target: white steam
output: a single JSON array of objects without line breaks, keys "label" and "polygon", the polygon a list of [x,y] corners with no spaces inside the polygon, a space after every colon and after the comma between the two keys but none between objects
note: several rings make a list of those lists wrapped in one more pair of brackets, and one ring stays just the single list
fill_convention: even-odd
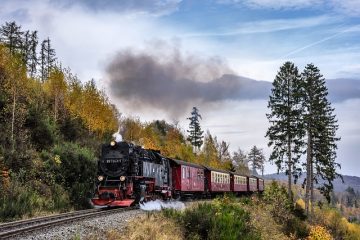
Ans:
[{"label": "white steam", "polygon": [[153,201],[147,202],[139,205],[142,210],[149,211],[159,211],[163,209],[167,209],[172,208],[172,209],[181,210],[185,208],[185,204],[183,202],[177,201],[169,201],[165,202],[160,200],[157,200]]},{"label": "white steam", "polygon": [[116,142],[121,142],[123,139],[121,134],[120,133],[120,129],[119,131],[115,133],[112,135],[114,138]]}]

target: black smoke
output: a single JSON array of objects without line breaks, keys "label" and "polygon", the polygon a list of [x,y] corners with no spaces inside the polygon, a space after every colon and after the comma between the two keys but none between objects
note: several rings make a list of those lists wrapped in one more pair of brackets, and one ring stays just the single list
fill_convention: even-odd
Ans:
[{"label": "black smoke", "polygon": [[189,111],[192,106],[202,106],[206,108],[214,104],[223,102],[225,100],[233,100],[261,98],[264,94],[268,98],[269,87],[265,86],[262,82],[244,78],[233,75],[231,71],[224,62],[217,58],[202,59],[192,56],[183,56],[178,49],[173,48],[169,51],[160,52],[153,49],[148,51],[138,52],[131,50],[120,51],[112,60],[107,67],[107,72],[110,83],[110,87],[111,95],[116,97],[124,104],[131,108],[140,109],[150,108],[163,110],[173,116],[179,116]]}]

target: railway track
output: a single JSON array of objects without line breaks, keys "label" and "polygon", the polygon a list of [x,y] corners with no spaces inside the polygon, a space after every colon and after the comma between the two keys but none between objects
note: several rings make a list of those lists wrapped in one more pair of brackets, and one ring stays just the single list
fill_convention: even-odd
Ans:
[{"label": "railway track", "polygon": [[22,234],[46,228],[60,225],[88,218],[101,216],[109,214],[118,213],[127,211],[137,209],[137,207],[132,207],[130,208],[104,209],[94,209],[78,211],[45,217],[36,218],[0,224],[0,239],[10,239],[13,237],[18,236]]}]

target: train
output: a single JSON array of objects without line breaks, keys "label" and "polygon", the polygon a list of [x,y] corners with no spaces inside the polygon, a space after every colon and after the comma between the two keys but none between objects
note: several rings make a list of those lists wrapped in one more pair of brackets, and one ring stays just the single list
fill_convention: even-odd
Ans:
[{"label": "train", "polygon": [[232,193],[238,195],[264,191],[264,179],[257,176],[247,176],[223,170],[216,169],[205,166],[163,156],[160,151],[149,149],[145,149],[132,143],[124,141],[112,141],[109,143],[103,144],[101,148],[101,153],[98,163],[98,170],[94,194],[91,200],[92,204],[96,207],[128,207],[141,203],[157,199],[169,200],[171,199],[204,198],[209,198],[226,193]]}]

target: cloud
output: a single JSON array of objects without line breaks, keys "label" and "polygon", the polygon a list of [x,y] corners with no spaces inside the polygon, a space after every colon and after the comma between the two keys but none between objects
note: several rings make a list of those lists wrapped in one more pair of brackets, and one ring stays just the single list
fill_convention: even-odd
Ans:
[{"label": "cloud", "polygon": [[208,32],[196,33],[189,33],[182,35],[185,37],[200,37],[223,36],[231,36],[245,34],[269,33],[274,32],[290,30],[305,28],[315,27],[323,25],[329,25],[340,21],[340,19],[335,17],[331,17],[324,15],[312,17],[302,18],[296,18],[276,19],[257,21],[249,22],[241,24],[236,27],[233,27],[233,29],[225,31]]},{"label": "cloud", "polygon": [[357,0],[291,0],[293,1],[285,0],[218,0],[217,2],[221,4],[232,4],[238,6],[244,6],[255,9],[263,9],[286,10],[292,10],[309,9],[328,10],[330,9],[334,12],[340,13],[344,14],[348,16],[360,16],[360,2]]},{"label": "cloud", "polygon": [[107,75],[111,95],[117,97],[121,103],[126,104],[127,108],[160,109],[172,116],[176,117],[181,115],[188,110],[191,106],[200,104],[204,107],[214,103],[220,103],[227,100],[254,99],[262,98],[270,93],[267,82],[255,81],[230,74],[233,73],[222,60],[216,57],[206,59],[184,54],[175,46],[169,48],[168,46],[164,47],[164,43],[152,44],[149,49],[139,52],[130,49],[122,50],[112,59],[107,68]]},{"label": "cloud", "polygon": [[[120,0],[122,1],[114,0],[80,0],[76,1],[70,0],[45,0],[47,1],[34,0],[31,4],[43,4],[51,6],[57,9],[66,10],[73,7],[78,7],[83,8],[87,11],[92,11],[96,12],[103,11],[121,13],[142,13],[152,15],[163,15],[171,13],[177,10],[182,0],[154,0],[150,1],[146,0]],[[11,3],[20,6],[27,5],[28,0],[2,0],[3,4]]]},{"label": "cloud", "polygon": [[262,8],[281,9],[300,9],[317,6],[323,4],[325,0],[291,0],[293,1],[285,0],[220,0],[217,2],[227,4],[235,4],[239,5],[240,4],[253,8]]},{"label": "cloud", "polygon": [[330,2],[334,9],[335,9],[339,12],[345,13],[345,14],[353,16],[360,16],[360,1],[356,0],[332,0]]}]

